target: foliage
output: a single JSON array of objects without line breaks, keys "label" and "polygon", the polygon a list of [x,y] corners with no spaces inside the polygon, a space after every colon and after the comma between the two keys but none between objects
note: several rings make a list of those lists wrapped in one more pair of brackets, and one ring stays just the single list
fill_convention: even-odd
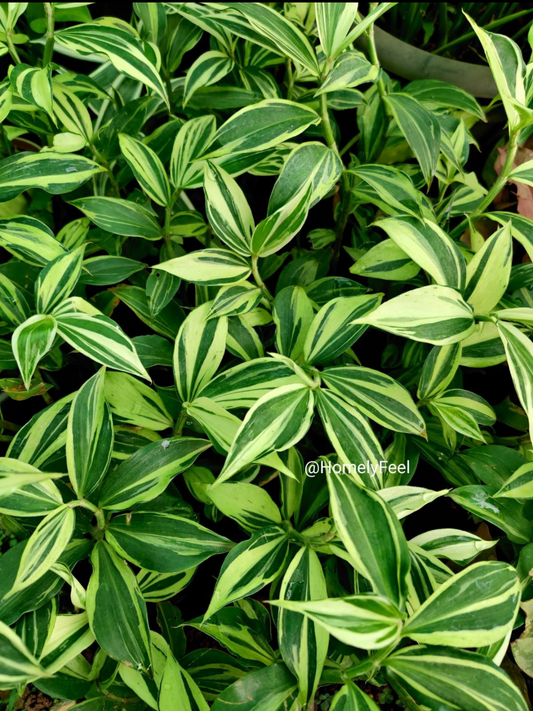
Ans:
[{"label": "foliage", "polygon": [[533,676],[531,640],[533,455],[529,432],[533,423],[532,264],[533,220],[516,212],[507,184],[533,186],[533,160],[518,160],[533,126],[533,71],[512,39],[486,31],[467,17],[491,68],[507,121],[498,171],[480,177],[470,153],[488,109],[460,88],[430,79],[402,85],[379,67],[372,24],[396,3],[372,4],[364,18],[354,3],[134,3],[130,22],[111,16],[92,20],[89,3],[2,3],[0,49],[7,70],[0,88],[1,145],[0,178],[0,346],[4,456],[0,461],[0,515],[6,537],[0,562],[0,689],[11,690],[11,704],[28,684],[83,711],[116,709],[282,711],[328,707],[333,711],[376,710],[376,699],[396,698],[408,709],[525,711],[523,674]]}]

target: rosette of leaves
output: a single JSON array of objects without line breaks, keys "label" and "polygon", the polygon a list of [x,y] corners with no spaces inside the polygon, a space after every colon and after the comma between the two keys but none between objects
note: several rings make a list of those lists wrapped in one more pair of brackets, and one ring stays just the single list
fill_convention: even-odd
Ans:
[{"label": "rosette of leaves", "polygon": [[[373,23],[395,3],[373,4],[364,18],[355,3],[134,3],[130,23],[112,16],[94,19],[84,3],[10,3],[0,6],[0,49],[6,69],[0,88],[1,145],[0,178],[0,360],[2,364],[0,511],[2,525],[15,543],[0,556],[0,684],[14,703],[28,685],[83,711],[125,708],[164,711],[312,711],[325,690],[333,692],[332,711],[376,710],[372,687],[384,687],[408,709],[483,711],[528,709],[523,674],[533,676],[530,612],[533,475],[530,432],[533,415],[532,279],[533,221],[513,211],[489,211],[507,181],[533,186],[532,164],[514,160],[531,133],[531,73],[516,42],[472,24],[494,76],[506,118],[506,164],[487,189],[468,163],[475,125],[486,117],[477,100],[451,84],[429,80],[401,84],[381,70],[373,42]],[[511,386],[500,403],[476,374],[504,373]],[[307,463],[318,462],[319,474],[307,476]],[[430,518],[435,510],[445,513],[443,526]]]}]

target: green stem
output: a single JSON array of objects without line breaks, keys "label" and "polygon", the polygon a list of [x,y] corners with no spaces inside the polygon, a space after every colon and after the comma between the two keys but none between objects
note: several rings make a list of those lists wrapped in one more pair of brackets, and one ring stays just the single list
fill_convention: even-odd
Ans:
[{"label": "green stem", "polygon": [[9,28],[6,33],[6,40],[9,52],[11,56],[16,63],[21,63],[21,61],[14,44],[12,38],[12,30],[13,29]]},{"label": "green stem", "polygon": [[[343,237],[349,215],[350,201],[349,196],[350,188],[349,179],[345,172],[341,175],[340,194],[340,203],[337,215],[335,229],[336,236],[331,267],[334,272],[336,268],[339,260],[341,250]],[[321,94],[320,101],[322,120],[322,128],[324,137],[329,148],[335,151],[340,159],[340,155],[332,129],[327,104],[327,94]]]},{"label": "green stem", "polygon": [[43,3],[47,22],[46,42],[44,51],[43,62],[43,67],[46,67],[50,62],[52,58],[55,40],[54,37],[54,25],[55,21],[54,14],[54,8],[52,3]]},{"label": "green stem", "polygon": [[[374,23],[372,23],[367,31],[368,49],[369,58],[373,65],[380,69],[379,59],[377,53],[374,34]],[[377,82],[377,88],[382,98],[386,95],[386,91],[382,76],[381,75]],[[370,10],[373,11],[377,5],[377,3],[370,3]]]},{"label": "green stem", "polygon": [[320,103],[322,119],[322,131],[328,147],[334,150],[338,153],[338,150],[333,132],[329,115],[327,104],[327,94],[320,94]]},{"label": "green stem", "polygon": [[174,430],[174,436],[182,436],[183,428],[187,420],[188,414],[186,407],[183,408],[177,421]]},{"label": "green stem", "polygon": [[[532,9],[520,11],[502,18],[497,19],[485,25],[482,29],[487,30],[494,29],[502,25],[520,18],[529,14],[533,11]],[[437,48],[433,53],[439,55],[453,47],[454,47],[470,40],[476,37],[475,31],[471,31],[462,35],[459,37]]]},{"label": "green stem", "polygon": [[367,674],[371,674],[370,679],[377,672],[383,660],[392,653],[396,646],[396,643],[377,651],[364,661],[346,669],[343,676],[347,679],[351,679],[357,677]]},{"label": "green stem", "polygon": [[292,67],[292,63],[290,58],[286,58],[286,63],[287,89],[287,101],[292,99],[294,84],[294,80]]},{"label": "green stem", "polygon": [[[501,172],[499,176],[485,197],[469,217],[472,223],[480,216],[493,201],[506,184],[509,176],[512,170],[518,147],[519,132],[517,131],[511,134],[505,162]],[[461,235],[468,225],[468,219],[465,218],[450,234],[452,238],[456,238]]]},{"label": "green stem", "polygon": [[340,156],[342,157],[346,152],[350,150],[355,143],[361,138],[361,133],[357,133],[340,151]]},{"label": "green stem", "polygon": [[20,430],[20,426],[14,423],[8,421],[2,420],[0,420],[0,429],[3,429],[14,432],[18,432]]},{"label": "green stem", "polygon": [[71,508],[80,507],[84,508],[92,512],[96,518],[97,524],[98,529],[104,530],[106,526],[105,513],[95,505],[88,501],[84,499],[79,499],[69,504]]},{"label": "green stem", "polygon": [[270,292],[264,283],[260,275],[258,267],[258,255],[252,255],[251,263],[253,276],[256,283],[263,291],[268,300],[272,302],[273,298]]},{"label": "green stem", "polygon": [[350,212],[350,187],[348,175],[344,172],[341,177],[341,197],[335,225],[335,231],[336,239],[335,239],[333,255],[331,266],[332,273],[336,272],[341,252],[343,238],[348,219]]}]

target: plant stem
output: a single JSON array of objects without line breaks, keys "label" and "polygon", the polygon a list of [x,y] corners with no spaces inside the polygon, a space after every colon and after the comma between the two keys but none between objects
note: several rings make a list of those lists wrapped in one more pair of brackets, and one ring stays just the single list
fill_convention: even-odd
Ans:
[{"label": "plant stem", "polygon": [[[502,18],[497,19],[485,25],[482,29],[487,30],[494,29],[502,25],[520,18],[529,14],[533,11],[532,9],[520,11]],[[475,31],[471,31],[464,34],[459,37],[444,44],[436,49],[433,53],[438,55],[454,47],[470,40],[476,37]]]},{"label": "plant stem", "polygon": [[54,38],[54,24],[55,20],[54,15],[54,9],[52,3],[43,3],[47,22],[46,42],[43,59],[43,67],[46,67],[52,59],[55,39]]},{"label": "plant stem", "polygon": [[[380,69],[379,59],[377,53],[374,34],[374,23],[372,23],[367,32],[369,58],[373,65]],[[386,90],[381,74],[377,82],[377,87],[381,97],[383,98],[386,94]],[[373,11],[377,5],[377,3],[370,3],[370,10]]]},{"label": "plant stem", "polygon": [[340,156],[343,156],[346,152],[350,150],[355,143],[361,138],[361,133],[357,133],[353,138],[348,141],[346,145],[340,150]]},{"label": "plant stem", "polygon": [[20,430],[20,426],[14,423],[4,420],[0,420],[0,429],[3,429],[14,432],[18,432]]},{"label": "plant stem", "polygon": [[183,428],[187,420],[188,414],[186,407],[183,407],[174,429],[174,436],[181,436],[182,434]]},{"label": "plant stem", "polygon": [[91,511],[96,518],[97,524],[98,529],[103,530],[105,529],[106,523],[105,516],[104,512],[95,505],[85,499],[78,499],[70,504],[71,508],[77,507],[81,507]]},{"label": "plant stem", "polygon": [[263,291],[268,300],[272,302],[273,298],[270,292],[264,283],[260,275],[258,267],[258,255],[252,255],[251,263],[253,276],[256,283]]},{"label": "plant stem", "polygon": [[[514,131],[510,137],[505,163],[499,176],[485,197],[482,201],[469,217],[472,223],[481,215],[507,183],[509,175],[512,170],[518,147],[519,131]],[[468,219],[465,218],[449,235],[453,238],[459,237],[468,225]]]},{"label": "plant stem", "polygon": [[287,88],[287,101],[292,99],[294,84],[294,80],[292,67],[292,63],[290,58],[286,58],[286,66]]},{"label": "plant stem", "polygon": [[21,63],[21,61],[14,44],[12,38],[12,28],[9,28],[6,33],[6,40],[9,52],[11,56],[16,63]]},{"label": "plant stem", "polygon": [[[340,203],[335,228],[336,237],[331,267],[334,271],[338,263],[341,251],[343,237],[349,214],[350,201],[349,196],[350,187],[348,175],[344,171],[341,177],[340,192]],[[320,94],[320,102],[322,118],[322,128],[324,137],[329,148],[335,151],[340,158],[341,155],[338,149],[332,129],[327,104],[327,94]]]},{"label": "plant stem", "polygon": [[338,153],[338,149],[333,132],[329,115],[327,104],[327,94],[320,94],[320,101],[322,120],[322,131],[328,147]]}]

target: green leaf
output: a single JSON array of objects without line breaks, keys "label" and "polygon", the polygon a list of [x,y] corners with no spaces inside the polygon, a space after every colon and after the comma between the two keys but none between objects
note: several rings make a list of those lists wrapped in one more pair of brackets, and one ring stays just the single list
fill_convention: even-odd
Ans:
[{"label": "green leaf", "polygon": [[332,512],[338,529],[338,534],[352,559],[356,570],[370,582],[375,592],[383,595],[402,609],[407,593],[407,580],[410,564],[409,552],[403,531],[397,517],[387,503],[375,493],[359,487],[351,478],[327,470]]},{"label": "green leaf", "polygon": [[[301,104],[295,102],[279,99],[268,99],[244,108],[237,112],[220,127],[213,138],[210,147],[215,150],[209,150],[202,158],[212,158],[230,154],[234,155],[260,151],[272,148],[298,135],[310,126],[320,124],[320,118],[315,111]],[[260,8],[279,17],[277,13],[264,6],[256,5]],[[239,3],[241,9],[244,3]]]},{"label": "green leaf", "polygon": [[63,669],[88,647],[95,641],[95,637],[89,626],[87,612],[75,614],[58,615],[49,639],[44,648],[40,661],[48,673],[55,674]]},{"label": "green leaf", "polygon": [[383,469],[382,464],[384,457],[381,446],[367,420],[358,410],[336,394],[326,390],[320,389],[317,393],[317,404],[319,413],[327,435],[339,459],[340,466],[344,467],[343,474],[347,471],[360,485],[373,489],[379,489],[383,484]]},{"label": "green leaf", "polygon": [[232,542],[189,519],[167,513],[145,512],[140,511],[114,517],[106,530],[106,539],[120,556],[144,569],[161,573],[179,573],[195,567],[213,555],[227,553],[233,546]]},{"label": "green leaf", "polygon": [[208,608],[203,619],[208,620],[212,615],[225,606],[244,597],[249,597],[260,590],[274,580],[282,570],[289,551],[289,540],[284,530],[277,526],[263,528],[252,536],[249,540],[239,543],[226,557],[223,564]]},{"label": "green leaf", "polygon": [[241,607],[233,606],[224,608],[211,616],[209,620],[188,623],[191,627],[212,637],[234,654],[245,660],[257,661],[268,666],[276,661],[276,654],[272,649],[266,637],[263,629],[257,624],[257,620],[251,619]]},{"label": "green leaf", "polygon": [[138,503],[152,500],[165,490],[172,478],[190,466],[201,453],[211,446],[207,440],[185,437],[178,437],[169,439],[158,440],[138,450],[115,469],[105,478],[99,497],[99,506],[108,510],[124,510]]},{"label": "green leaf", "polygon": [[193,185],[201,174],[203,166],[201,162],[195,162],[211,143],[216,132],[216,122],[214,116],[208,115],[194,118],[184,123],[176,136],[173,146],[170,165],[170,177],[172,185],[176,188],[187,188]]},{"label": "green leaf", "polygon": [[328,649],[329,635],[321,626],[286,607],[286,600],[290,600],[290,604],[298,606],[298,600],[304,606],[310,601],[321,600],[327,596],[326,583],[320,562],[316,552],[309,548],[301,548],[291,562],[282,580],[279,594],[282,601],[277,623],[279,644],[283,660],[299,681],[299,700],[305,704],[314,697],[322,672]]},{"label": "green leaf", "polygon": [[149,387],[135,378],[124,373],[114,372],[107,372],[105,376],[105,398],[116,420],[133,426],[145,428],[155,431],[165,430],[173,426],[173,421],[160,396]]},{"label": "green leaf", "polygon": [[505,348],[510,371],[518,398],[528,417],[530,430],[533,431],[533,345],[528,337],[515,326],[500,320],[497,324],[498,331]]},{"label": "green leaf", "polygon": [[53,511],[40,522],[30,537],[22,555],[16,577],[10,592],[12,594],[27,587],[41,578],[58,559],[61,555],[72,537],[75,523],[75,511],[70,507],[64,504]]},{"label": "green leaf", "polygon": [[49,261],[66,254],[66,249],[55,238],[52,231],[42,222],[33,217],[23,215],[0,219],[0,245],[16,257],[27,263],[38,266],[46,266]]},{"label": "green leaf", "polygon": [[144,288],[125,285],[120,285],[114,288],[113,293],[118,298],[131,309],[139,319],[157,333],[174,340],[185,317],[184,312],[176,300],[172,300],[164,307],[160,313],[154,316],[150,309],[150,303]]},{"label": "green leaf", "polygon": [[449,385],[457,371],[462,353],[462,347],[461,342],[444,346],[434,346],[431,350],[423,365],[418,389],[418,397],[423,400],[430,400],[442,392]]},{"label": "green leaf", "polygon": [[36,68],[24,63],[20,63],[12,67],[9,73],[9,77],[13,89],[21,98],[42,110],[54,119],[53,108],[51,67],[45,67],[41,69]]},{"label": "green leaf", "polygon": [[47,264],[38,277],[36,283],[36,309],[41,314],[48,313],[70,296],[76,285],[81,274],[84,246],[81,246],[73,251],[58,257]]},{"label": "green leaf", "polygon": [[180,328],[175,344],[173,364],[177,390],[183,402],[191,402],[195,396],[212,378],[216,372],[224,355],[227,330],[227,317],[213,318],[208,318],[212,303],[208,302],[193,310],[185,320]]},{"label": "green leaf", "polygon": [[254,255],[265,257],[273,254],[290,242],[303,226],[307,218],[313,189],[311,180],[305,182],[299,192],[288,202],[259,223],[254,230],[251,243],[251,250]]},{"label": "green leaf", "polygon": [[251,265],[240,256],[228,250],[222,249],[206,249],[190,253],[180,257],[155,265],[155,269],[162,270],[191,282],[207,286],[222,285],[237,283],[247,278],[251,272]]},{"label": "green leaf", "polygon": [[457,709],[464,711],[494,711],[498,708],[504,708],[510,711],[527,711],[527,705],[514,682],[498,667],[482,655],[470,652],[439,647],[417,645],[400,650],[384,661],[388,676],[393,683],[398,682],[418,703],[437,711],[451,711]]},{"label": "green leaf", "polygon": [[429,186],[435,172],[440,150],[440,125],[436,117],[414,98],[408,94],[402,93],[394,93],[386,96],[385,101],[390,109],[401,131],[418,161],[426,182]]},{"label": "green leaf", "polygon": [[354,274],[372,278],[394,281],[408,281],[417,275],[420,271],[420,267],[410,259],[408,255],[401,249],[390,239],[386,239],[372,247],[351,266],[350,272]]},{"label": "green leaf", "polygon": [[53,110],[59,121],[68,131],[81,136],[87,144],[92,139],[93,133],[93,128],[91,118],[88,110],[76,93],[63,84],[54,80],[52,89],[53,91]]},{"label": "green leaf", "polygon": [[214,486],[227,480],[247,465],[275,451],[283,451],[293,446],[305,435],[311,424],[314,400],[313,391],[308,387],[300,383],[276,388],[259,399],[247,413],[238,431],[223,468]]},{"label": "green leaf", "polygon": [[297,63],[302,65],[315,76],[319,76],[319,68],[315,53],[305,35],[292,23],[286,19],[278,12],[268,6],[257,3],[240,2],[236,3],[228,2],[223,5],[236,10],[246,18],[251,26],[256,31],[259,43],[263,37],[268,43],[267,48],[277,47],[278,53],[289,57]]},{"label": "green leaf", "polygon": [[354,42],[354,41],[371,27],[376,20],[397,3],[393,2],[382,2],[372,9],[348,34],[340,46],[338,51],[341,52]]},{"label": "green leaf", "polygon": [[276,346],[279,353],[296,361],[302,354],[306,337],[314,315],[312,304],[304,289],[299,286],[290,286],[283,289],[276,295],[273,308],[273,319],[276,326]]},{"label": "green leaf", "polygon": [[124,257],[108,255],[99,255],[101,256],[92,257],[83,261],[80,279],[82,283],[99,286],[105,286],[115,284],[124,281],[130,276],[144,269],[145,265],[141,262]]},{"label": "green leaf", "polygon": [[40,608],[25,614],[19,619],[14,629],[28,650],[35,658],[40,659],[45,644],[51,633],[57,618],[57,600],[53,598]]},{"label": "green leaf", "polygon": [[275,524],[281,524],[281,515],[278,507],[267,492],[262,488],[253,484],[237,482],[218,484],[214,489],[207,490],[209,498],[224,515],[236,521],[241,527],[250,532]]},{"label": "green leaf", "polygon": [[176,595],[184,589],[191,581],[196,571],[195,567],[180,573],[161,574],[141,569],[137,575],[137,580],[144,600],[148,602],[160,602],[168,600]]},{"label": "green leaf", "polygon": [[26,486],[62,477],[62,474],[43,472],[31,465],[21,461],[7,457],[0,457],[0,497],[4,497],[9,496],[19,489]]},{"label": "green leaf", "polygon": [[353,595],[342,598],[307,601],[277,601],[270,603],[295,613],[300,613],[322,627],[334,637],[345,644],[362,649],[378,649],[392,645],[399,639],[403,616],[392,602],[379,595],[369,593],[361,595]]},{"label": "green leaf", "polygon": [[233,70],[234,62],[227,54],[217,50],[212,50],[204,53],[197,58],[188,70],[185,79],[183,106],[185,106],[197,89],[209,86],[216,83],[227,75]]},{"label": "green leaf", "polygon": [[389,376],[374,369],[353,366],[343,366],[324,369],[321,377],[328,387],[364,413],[368,417],[391,430],[421,435],[425,433],[425,423],[409,393],[401,384]]},{"label": "green leaf", "polygon": [[513,40],[506,36],[486,31],[477,25],[474,20],[465,13],[466,18],[471,25],[483,48],[509,121],[511,131],[521,124],[521,115],[517,110],[516,105],[523,107],[527,106],[525,84],[526,69],[520,48]]},{"label": "green leaf", "polygon": [[412,260],[433,277],[435,283],[455,288],[460,291],[464,289],[466,278],[466,266],[464,258],[456,243],[436,224],[424,218],[420,219],[409,216],[397,216],[380,220],[375,224],[382,228],[398,247],[406,253]]},{"label": "green leaf", "polygon": [[70,394],[45,409],[31,418],[18,432],[13,439],[8,449],[7,456],[29,463],[39,468],[48,467],[54,462],[63,458],[67,432],[67,420],[74,394]]},{"label": "green leaf", "polygon": [[[392,209],[392,213],[408,214],[418,218],[421,217],[422,207],[420,194],[416,189],[408,175],[392,166],[374,164],[352,167],[348,172],[353,174],[367,183],[375,190],[388,209]],[[423,224],[418,224],[419,229]]]},{"label": "green leaf", "polygon": [[484,314],[489,312],[497,305],[507,289],[511,270],[513,252],[511,234],[511,224],[509,221],[506,226],[498,230],[486,240],[481,248],[470,261],[467,268],[467,282],[463,297],[473,307],[475,314]]},{"label": "green leaf", "polygon": [[448,345],[465,339],[474,332],[475,326],[472,310],[454,289],[437,285],[432,285],[411,290],[386,302],[367,315],[357,318],[357,323],[369,325],[409,339],[439,345]]},{"label": "green leaf", "polygon": [[122,132],[119,137],[121,153],[132,170],[136,179],[146,194],[159,205],[165,207],[170,204],[171,196],[170,184],[163,165],[159,157],[150,147]]},{"label": "green leaf", "polygon": [[12,341],[13,352],[26,389],[29,389],[31,380],[39,362],[52,347],[57,331],[57,322],[52,316],[36,315],[29,318],[18,327],[13,334]]},{"label": "green leaf", "polygon": [[68,193],[74,190],[88,181],[91,177],[104,170],[94,162],[80,155],[59,153],[51,151],[39,152],[21,152],[3,159],[0,163],[0,202],[5,202],[17,197],[20,193],[33,188],[39,188],[53,195]]},{"label": "green leaf", "polygon": [[159,703],[158,707],[159,711],[173,711],[178,708],[184,711],[209,711],[209,706],[197,685],[188,672],[181,667],[175,659],[173,654],[169,651],[164,669],[159,696]]},{"label": "green leaf", "polygon": [[150,240],[157,240],[161,238],[162,231],[152,211],[138,203],[118,198],[95,196],[91,196],[74,200],[70,203],[78,208],[100,228],[111,233],[128,237],[138,237]]},{"label": "green leaf", "polygon": [[512,630],[520,599],[520,585],[516,570],[506,563],[495,561],[485,561],[473,565],[450,578],[438,588],[408,620],[402,632],[403,636],[409,637],[420,643],[458,647],[473,647],[492,644],[503,637]]},{"label": "green leaf", "polygon": [[442,108],[448,111],[453,110],[463,111],[469,113],[483,121],[485,120],[484,112],[474,97],[459,87],[451,83],[433,79],[421,79],[410,82],[403,91],[413,97],[431,111]]},{"label": "green leaf", "polygon": [[[54,313],[58,334],[72,347],[93,360],[109,367],[136,375],[151,380],[139,359],[132,342],[114,321],[100,313],[86,302],[82,303],[72,300],[61,305]],[[88,311],[78,310],[80,306]]]},{"label": "green leaf", "polygon": [[354,50],[349,50],[341,54],[336,61],[333,67],[315,95],[338,91],[358,86],[365,83],[375,82],[379,75],[379,68],[368,61],[362,53]]},{"label": "green leaf", "polygon": [[446,558],[463,565],[468,563],[482,551],[492,548],[497,542],[496,540],[487,541],[474,534],[469,532],[451,528],[437,529],[420,534],[409,541],[409,545],[413,544],[439,558]]},{"label": "green leaf", "polygon": [[254,219],[247,201],[241,189],[235,180],[223,169],[208,160],[205,164],[204,187],[206,202],[206,212],[209,222],[217,236],[234,251],[241,255],[246,256],[250,255],[252,235],[255,227]]},{"label": "green leaf", "polygon": [[261,289],[246,282],[241,283],[221,288],[217,295],[212,303],[208,316],[210,318],[225,316],[234,316],[248,313],[257,307],[263,296],[263,293]]},{"label": "green leaf", "polygon": [[0,622],[0,688],[5,689],[15,688],[20,685],[24,685],[29,682],[36,679],[49,676],[28,649],[18,635],[3,622]]},{"label": "green leaf", "polygon": [[361,691],[353,682],[347,681],[345,685],[338,691],[332,701],[330,711],[379,711],[379,708],[373,700],[366,694]]},{"label": "green leaf", "polygon": [[445,489],[438,491],[431,490],[426,488],[409,485],[410,486],[392,486],[382,489],[378,492],[382,499],[388,503],[398,518],[402,519],[414,512],[422,508],[427,504],[448,493],[450,489]]},{"label": "green leaf", "polygon": [[303,351],[303,360],[314,365],[319,365],[332,360],[340,355],[358,339],[366,329],[355,321],[377,308],[382,298],[382,294],[373,294],[348,297],[340,297],[330,300],[323,306],[315,317],[307,333]]},{"label": "green leaf", "polygon": [[142,598],[135,576],[129,567],[113,550],[107,543],[100,541],[95,546],[91,555],[93,570],[87,590],[87,612],[91,628],[100,647],[113,659],[139,670],[150,668],[152,657],[146,604]]},{"label": "green leaf", "polygon": [[114,436],[112,418],[104,397],[105,368],[103,368],[85,383],[75,395],[69,415],[66,446],[66,455],[70,481],[79,498],[84,498],[94,491],[107,471],[112,453]]},{"label": "green leaf", "polygon": [[10,112],[13,100],[13,90],[10,84],[9,79],[4,79],[0,84],[0,121],[4,121]]},{"label": "green leaf", "polygon": [[134,29],[125,21],[112,17],[104,17],[89,23],[75,25],[61,30],[55,33],[55,40],[69,50],[82,54],[103,54],[118,71],[152,89],[168,105],[168,99],[163,82],[156,67],[149,59]]},{"label": "green leaf", "polygon": [[525,499],[533,498],[533,463],[526,463],[515,471],[495,495],[496,498]]},{"label": "green leaf", "polygon": [[25,297],[21,290],[7,277],[0,272],[0,318],[4,321],[15,326],[19,325],[25,321],[30,317],[30,309]]},{"label": "green leaf", "polygon": [[298,687],[295,679],[284,664],[272,664],[261,669],[250,672],[223,691],[212,706],[212,711],[225,711],[230,708],[234,711],[284,711],[292,708],[298,697]]},{"label": "green leaf", "polygon": [[292,201],[306,183],[312,182],[312,191],[310,202],[310,208],[325,197],[339,179],[343,168],[342,163],[334,150],[321,143],[315,142],[307,142],[294,148],[284,162],[283,167],[271,193],[268,208],[268,214],[271,215],[278,210]]},{"label": "green leaf", "polygon": [[199,396],[209,398],[226,409],[250,408],[263,396],[275,389],[286,385],[301,384],[301,380],[290,367],[283,362],[272,358],[265,357],[239,364],[222,372],[207,384],[205,388],[199,392]]},{"label": "green leaf", "polygon": [[504,498],[494,498],[498,491],[498,487],[476,485],[460,486],[449,494],[450,498],[468,511],[493,524],[504,531],[511,541],[524,545],[530,541],[533,534],[533,526],[531,522],[524,514],[523,508],[518,502]]}]

